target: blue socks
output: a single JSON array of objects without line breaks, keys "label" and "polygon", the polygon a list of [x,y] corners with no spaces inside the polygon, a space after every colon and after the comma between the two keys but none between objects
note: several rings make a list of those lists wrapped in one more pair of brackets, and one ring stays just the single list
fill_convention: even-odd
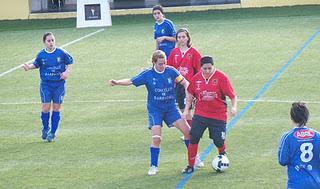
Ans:
[{"label": "blue socks", "polygon": [[151,160],[151,166],[155,166],[158,167],[158,159],[160,151],[160,148],[156,148],[151,146],[150,148]]},{"label": "blue socks", "polygon": [[60,112],[57,112],[53,111],[51,118],[51,125],[52,125],[51,129],[51,133],[55,134],[56,131],[59,125],[60,117]]},{"label": "blue socks", "polygon": [[43,125],[42,129],[48,131],[49,130],[49,126],[50,112],[47,113],[41,112],[41,116],[42,124]]},{"label": "blue socks", "polygon": [[188,148],[190,140],[184,140],[184,142],[187,148]]},{"label": "blue socks", "polygon": [[[155,166],[158,167],[158,160],[159,158],[160,148],[158,148],[150,146],[151,163],[150,167],[151,166]],[[187,148],[188,148],[190,140],[184,140],[184,142]]]}]

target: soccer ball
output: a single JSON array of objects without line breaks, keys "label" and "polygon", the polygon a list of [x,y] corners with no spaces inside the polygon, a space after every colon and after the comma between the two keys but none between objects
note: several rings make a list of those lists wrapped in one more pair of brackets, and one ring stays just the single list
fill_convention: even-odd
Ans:
[{"label": "soccer ball", "polygon": [[218,172],[222,172],[228,168],[229,168],[229,158],[228,160],[227,156],[223,155],[218,155],[213,159],[212,164],[213,169],[217,171]]}]

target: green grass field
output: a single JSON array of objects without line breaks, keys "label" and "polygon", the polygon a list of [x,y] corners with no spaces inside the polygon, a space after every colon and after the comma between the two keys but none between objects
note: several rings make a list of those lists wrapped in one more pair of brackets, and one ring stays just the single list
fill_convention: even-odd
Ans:
[{"label": "green grass field", "polygon": [[[63,105],[62,118],[56,141],[49,144],[40,140],[41,123],[40,118],[39,76],[37,70],[24,72],[21,68],[0,78],[0,188],[165,188],[174,188],[183,177],[180,172],[187,164],[186,150],[176,129],[164,128],[158,176],[148,177],[150,132],[147,128],[147,117],[145,104],[146,92],[145,88],[123,87],[108,87],[105,82],[112,78],[116,79],[129,78],[150,65],[150,58],[155,46],[153,39],[153,19],[151,15],[113,17],[113,26],[91,37],[69,46],[65,48],[73,55],[75,62],[72,73],[67,83],[67,94]],[[193,44],[202,54],[214,55],[216,67],[228,74],[239,98],[238,108],[239,112],[260,89],[287,62],[292,58],[310,36],[320,29],[320,6],[298,6],[293,7],[233,10],[168,14],[168,18],[174,21],[177,28],[186,27],[190,30]],[[204,161],[206,167],[194,173],[193,177],[186,183],[185,188],[213,188],[218,189],[247,188],[286,188],[286,169],[277,164],[277,149],[279,140],[283,132],[290,129],[289,110],[292,101],[299,100],[307,101],[311,114],[309,126],[320,131],[320,90],[319,86],[320,35],[317,35],[298,58],[288,67],[263,95],[249,110],[234,126],[227,135],[228,151],[231,167],[224,174],[216,174],[211,167],[211,161],[217,153],[214,149]],[[75,19],[59,20],[5,21],[0,21],[0,74],[35,57],[38,51],[43,47],[42,36],[45,31],[54,31],[59,46],[98,30],[97,28],[75,29]],[[200,153],[204,150],[210,142],[206,132],[200,144]]]}]

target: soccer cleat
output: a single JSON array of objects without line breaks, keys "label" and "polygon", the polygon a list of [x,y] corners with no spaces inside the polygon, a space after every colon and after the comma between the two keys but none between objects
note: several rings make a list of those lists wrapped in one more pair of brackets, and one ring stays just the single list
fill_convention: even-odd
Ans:
[{"label": "soccer cleat", "polygon": [[195,163],[195,167],[199,168],[204,167],[204,164],[200,158],[200,157],[201,156],[197,155]]},{"label": "soccer cleat", "polygon": [[148,175],[151,176],[156,175],[158,171],[158,167],[154,166],[151,166],[148,172]]},{"label": "soccer cleat", "polygon": [[182,170],[182,173],[185,174],[190,174],[194,172],[194,168],[188,165],[185,169]]},{"label": "soccer cleat", "polygon": [[45,140],[47,139],[49,128],[48,130],[42,129],[42,133],[41,137],[44,141]]},{"label": "soccer cleat", "polygon": [[54,140],[55,136],[54,134],[50,132],[47,137],[48,138],[46,138],[48,142],[52,142]]}]

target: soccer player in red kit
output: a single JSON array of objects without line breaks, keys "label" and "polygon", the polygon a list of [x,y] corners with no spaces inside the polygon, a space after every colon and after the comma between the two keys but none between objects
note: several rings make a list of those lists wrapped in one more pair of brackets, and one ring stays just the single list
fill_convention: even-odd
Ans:
[{"label": "soccer player in red kit", "polygon": [[213,58],[209,56],[205,56],[201,58],[201,71],[192,78],[187,89],[187,101],[183,116],[185,119],[194,98],[196,100],[195,111],[192,121],[192,125],[190,133],[190,143],[188,149],[188,166],[183,171],[183,173],[191,174],[194,170],[194,166],[198,148],[198,143],[207,127],[209,130],[209,136],[213,141],[213,142],[218,149],[220,155],[226,155],[226,147],[225,140],[226,132],[227,110],[226,95],[231,99],[231,114],[234,116],[237,112],[237,97],[229,80],[227,75],[213,66]]},{"label": "soccer player in red kit", "polygon": [[[183,77],[189,81],[190,81],[193,76],[197,73],[200,72],[200,62],[201,56],[198,50],[193,47],[192,47],[190,35],[189,31],[185,28],[182,28],[177,31],[176,35],[177,47],[172,50],[168,59],[167,64],[176,68]],[[177,85],[176,90],[176,98],[180,111],[184,111],[185,108],[186,96],[184,87],[181,85]],[[187,116],[187,121],[191,127],[192,123],[192,119],[191,112],[190,110]]]}]

